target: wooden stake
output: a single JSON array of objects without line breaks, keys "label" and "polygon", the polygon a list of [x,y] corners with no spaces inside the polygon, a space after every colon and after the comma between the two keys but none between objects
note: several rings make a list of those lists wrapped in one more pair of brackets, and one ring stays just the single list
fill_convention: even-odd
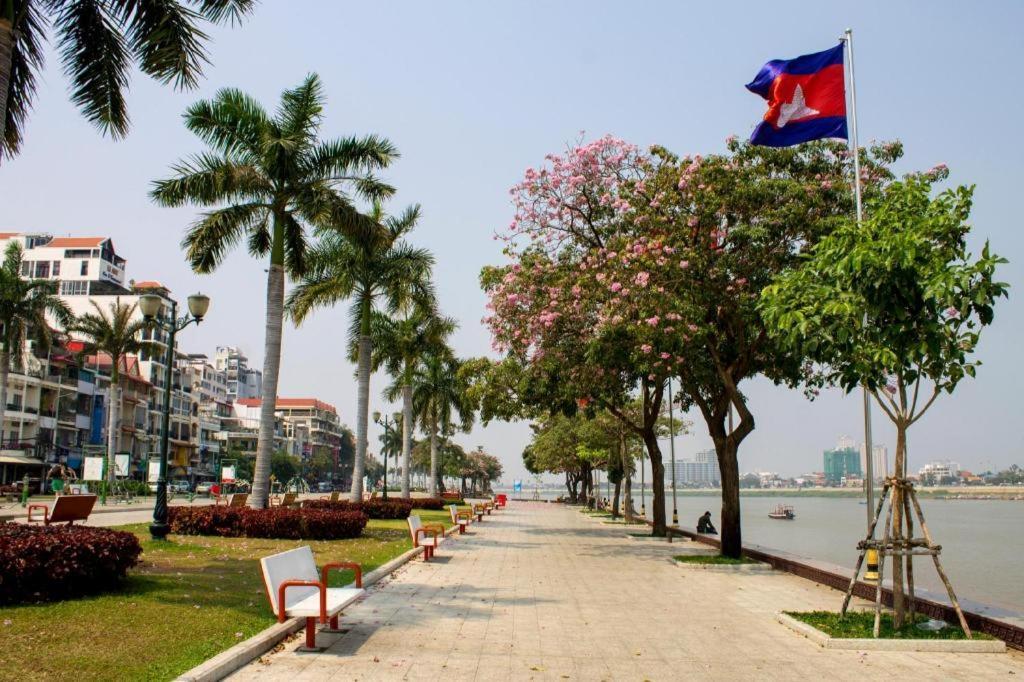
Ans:
[{"label": "wooden stake", "polygon": [[908,546],[905,552],[906,558],[907,595],[908,599],[909,622],[913,625],[915,617],[915,597],[913,567],[913,557],[915,553],[912,549],[914,534],[914,527],[913,518],[911,512],[911,504],[909,500],[910,495],[908,494],[903,496],[903,502],[907,528]]},{"label": "wooden stake", "polygon": [[884,528],[883,545],[878,551],[879,559],[878,571],[879,577],[876,587],[875,606],[875,613],[873,629],[873,637],[878,638],[880,633],[881,603],[882,586],[884,574],[885,557],[889,549],[891,523],[893,518],[894,500],[890,500],[886,523]]},{"label": "wooden stake", "polygon": [[[968,639],[972,639],[972,634],[955,594],[952,586],[942,567],[938,555],[938,551],[932,555],[936,570],[946,589],[959,620],[962,629],[965,635]],[[913,505],[921,525],[922,532],[930,548],[934,547],[931,537],[926,524],[922,510],[913,487],[909,491]]]},{"label": "wooden stake", "polygon": [[[848,609],[852,596],[855,585],[864,562],[867,549],[867,544],[864,545],[859,554],[854,573],[845,595],[841,610],[841,617],[844,617]],[[871,526],[869,528],[865,543],[872,543],[878,522],[889,488],[889,484],[887,481],[883,487],[882,493],[879,498]]]}]

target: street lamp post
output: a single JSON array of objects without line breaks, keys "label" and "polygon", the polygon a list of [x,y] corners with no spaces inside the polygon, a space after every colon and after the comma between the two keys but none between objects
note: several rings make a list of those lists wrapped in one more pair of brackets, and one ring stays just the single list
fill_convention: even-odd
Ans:
[{"label": "street lamp post", "polygon": [[[384,467],[383,486],[382,499],[387,500],[388,496],[387,472],[388,462],[389,447],[386,442],[381,449],[383,459]],[[390,418],[386,415],[382,418],[380,411],[374,411],[373,416],[375,423],[384,426],[385,432],[385,438],[389,434],[391,426]]]},{"label": "street lamp post", "polygon": [[174,345],[176,333],[193,322],[200,323],[205,316],[210,304],[210,297],[200,294],[195,294],[188,297],[188,306],[190,314],[177,318],[177,302],[170,298],[170,318],[161,320],[158,315],[165,298],[154,294],[147,294],[140,297],[139,307],[145,319],[157,328],[168,333],[167,348],[165,355],[165,377],[161,424],[160,460],[158,477],[156,502],[150,532],[153,539],[164,540],[169,532],[168,519],[167,490],[167,473],[169,438],[169,427],[171,404],[171,387],[173,376]]}]

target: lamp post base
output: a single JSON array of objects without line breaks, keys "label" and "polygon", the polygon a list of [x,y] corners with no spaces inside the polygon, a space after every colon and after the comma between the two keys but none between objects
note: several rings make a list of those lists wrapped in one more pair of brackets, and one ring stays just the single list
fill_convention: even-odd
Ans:
[{"label": "lamp post base", "polygon": [[154,540],[165,540],[170,530],[170,526],[163,522],[155,522],[150,524],[149,529],[151,535]]}]

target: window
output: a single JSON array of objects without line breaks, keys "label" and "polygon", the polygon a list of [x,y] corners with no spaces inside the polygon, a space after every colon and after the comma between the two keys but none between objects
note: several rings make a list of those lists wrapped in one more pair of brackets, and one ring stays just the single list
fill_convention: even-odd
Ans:
[{"label": "window", "polygon": [[71,296],[88,295],[88,282],[82,281],[62,281],[60,285],[60,294],[66,296]]},{"label": "window", "polygon": [[80,274],[82,276],[88,276],[88,271],[89,262],[90,261],[86,260],[81,261]]},{"label": "window", "polygon": [[50,270],[50,265],[49,261],[40,261],[35,263],[35,278],[42,279],[48,278]]},{"label": "window", "polygon": [[25,277],[30,277],[32,273],[34,265],[34,261],[22,261],[22,267],[21,274]]},{"label": "window", "polygon": [[61,261],[52,261],[52,275],[57,278],[60,274]]}]

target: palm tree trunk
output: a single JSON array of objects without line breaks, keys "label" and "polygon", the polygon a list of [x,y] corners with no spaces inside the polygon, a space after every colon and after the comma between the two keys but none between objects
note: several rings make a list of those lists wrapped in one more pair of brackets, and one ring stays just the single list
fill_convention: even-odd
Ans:
[{"label": "palm tree trunk", "polygon": [[3,140],[6,133],[6,126],[8,98],[13,61],[14,36],[13,25],[10,19],[6,17],[0,17],[0,140]]},{"label": "palm tree trunk", "polygon": [[369,395],[372,346],[371,338],[368,332],[369,320],[369,311],[367,307],[363,316],[362,329],[358,343],[358,363],[357,367],[358,381],[356,443],[356,448],[351,491],[351,501],[356,502],[361,501],[363,493],[363,480],[368,444]]},{"label": "palm tree trunk", "polygon": [[282,340],[284,288],[285,278],[283,263],[283,226],[275,219],[274,242],[272,247],[271,264],[268,271],[264,363],[261,407],[257,449],[252,488],[249,503],[252,508],[267,508],[272,458],[274,446],[275,415]]},{"label": "palm tree trunk", "polygon": [[437,492],[438,453],[437,444],[437,422],[436,415],[432,414],[431,418],[430,439],[430,473],[427,486],[429,497],[437,497]]},{"label": "palm tree trunk", "polygon": [[402,454],[402,472],[401,493],[402,497],[407,498],[411,497],[410,474],[413,417],[412,394],[412,386],[407,383],[402,387],[403,409],[403,431]]},{"label": "palm tree trunk", "polygon": [[7,402],[9,370],[10,370],[10,354],[6,346],[0,349],[0,449],[2,449],[4,440],[3,433],[4,416]]},{"label": "palm tree trunk", "polygon": [[[113,485],[115,480],[115,455],[117,448],[117,436],[120,425],[119,415],[120,397],[120,389],[119,380],[112,377],[110,385],[108,407],[108,441],[107,476],[106,476],[108,487]],[[59,421],[59,404],[55,404],[55,411],[56,417]],[[117,359],[113,360],[116,366]]]}]

